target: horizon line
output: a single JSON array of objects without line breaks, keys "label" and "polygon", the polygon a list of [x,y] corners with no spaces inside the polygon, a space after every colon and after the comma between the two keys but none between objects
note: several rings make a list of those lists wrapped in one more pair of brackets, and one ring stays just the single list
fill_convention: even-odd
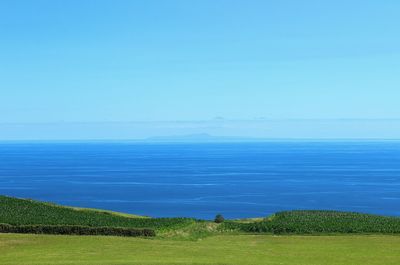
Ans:
[{"label": "horizon line", "polygon": [[187,139],[156,140],[150,139],[154,137],[142,138],[120,139],[113,139],[109,138],[99,139],[90,138],[84,139],[18,139],[8,140],[0,139],[0,143],[27,142],[122,142],[153,143],[243,143],[250,142],[254,143],[261,142],[291,142],[295,141],[310,142],[321,141],[326,142],[330,141],[357,142],[369,142],[373,141],[377,142],[390,141],[400,141],[400,138],[310,138],[268,138],[246,137],[224,136],[210,136],[213,138],[206,140],[185,140]]},{"label": "horizon line", "polygon": [[120,121],[45,121],[31,122],[27,121],[5,122],[0,122],[0,125],[31,125],[54,124],[108,124],[137,123],[192,123],[215,122],[265,122],[272,121],[270,122],[289,121],[345,121],[343,122],[350,121],[400,121],[400,118],[265,118],[243,119],[216,118],[214,119],[209,119],[187,120],[147,120],[149,121],[142,120]]}]

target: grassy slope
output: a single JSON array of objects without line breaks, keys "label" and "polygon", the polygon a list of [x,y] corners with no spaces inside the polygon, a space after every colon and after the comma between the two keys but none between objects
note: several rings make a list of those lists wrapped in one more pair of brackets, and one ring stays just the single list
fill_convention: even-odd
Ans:
[{"label": "grassy slope", "polygon": [[212,235],[232,233],[239,233],[310,234],[355,233],[400,233],[400,218],[347,212],[327,211],[297,211],[279,212],[267,218],[257,218],[228,221],[219,226],[214,223],[185,218],[148,218],[102,210],[68,207],[36,201],[0,196],[0,222],[15,225],[35,225],[39,224],[48,225],[80,225],[97,227],[102,226],[115,227],[148,228],[156,230],[158,236],[163,237],[183,239],[183,238],[195,240]]},{"label": "grassy slope", "polygon": [[[139,218],[134,216],[99,210],[57,206],[52,204],[0,196],[0,223],[29,224],[35,223],[58,224],[101,225],[135,227],[152,226],[163,232],[155,239],[91,236],[65,236],[10,234],[0,234],[0,265],[47,264],[57,265],[75,264],[79,265],[94,264],[98,265],[139,264],[143,265],[158,264],[232,264],[255,265],[259,264],[312,265],[322,264],[331,265],[353,264],[374,265],[383,264],[388,265],[400,264],[400,236],[367,235],[349,236],[285,236],[230,234],[223,230],[224,225],[219,225],[212,222],[197,222],[191,219],[173,219]],[[331,227],[341,227],[356,218],[359,222],[376,225],[385,220],[397,227],[397,220],[391,218],[350,213],[318,211],[295,211],[279,213],[267,219],[248,219],[232,221],[230,223],[248,226],[257,226],[270,221],[280,226],[304,229],[309,229],[311,223],[323,228],[327,224]]]},{"label": "grassy slope", "polygon": [[[78,211],[91,211],[97,213],[101,213],[110,214],[116,216],[126,217],[131,218],[150,218],[147,216],[143,216],[131,214],[118,212],[107,210],[98,209],[90,208],[75,207],[67,206],[58,206],[60,207],[64,207],[72,209]],[[51,203],[47,203],[50,205],[57,206],[57,205]]]},{"label": "grassy slope", "polygon": [[33,224],[56,225],[83,225],[97,227],[102,226],[121,227],[144,228],[152,228],[161,231],[179,228],[192,224],[195,220],[183,218],[144,218],[107,211],[81,208],[65,207],[47,203],[30,200],[20,199],[4,196],[0,196],[0,223],[5,223],[15,225],[29,225]]},{"label": "grassy slope", "polygon": [[345,264],[354,265],[395,265],[400,264],[400,237],[396,236],[284,236],[258,235],[225,235],[209,237],[198,241],[181,241],[165,239],[148,239],[113,237],[52,236],[45,235],[0,234],[0,265],[65,265],[69,264],[80,265],[105,265],[138,264],[142,265],[159,264],[186,264],[218,264],[259,265],[279,264],[292,265],[341,265]]}]

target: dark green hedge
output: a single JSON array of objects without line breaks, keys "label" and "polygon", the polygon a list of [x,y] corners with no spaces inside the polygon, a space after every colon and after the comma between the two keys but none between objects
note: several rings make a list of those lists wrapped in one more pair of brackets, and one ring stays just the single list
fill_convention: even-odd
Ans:
[{"label": "dark green hedge", "polygon": [[15,226],[28,225],[52,225],[63,226],[67,225],[78,226],[103,227],[147,228],[153,229],[156,231],[171,230],[187,226],[195,222],[195,219],[183,218],[132,218],[115,215],[105,212],[99,212],[88,210],[75,210],[70,208],[42,202],[15,198],[4,196],[0,196],[0,223],[7,223]]},{"label": "dark green hedge", "polygon": [[27,225],[15,226],[7,224],[0,224],[0,233],[17,233],[40,234],[70,235],[97,235],[118,236],[137,237],[141,236],[146,237],[151,237],[155,236],[155,231],[151,229],[138,229],[132,228],[110,227],[90,227],[86,226],[54,225]]},{"label": "dark green hedge", "polygon": [[225,230],[233,230],[254,233],[294,234],[318,234],[341,233],[373,233],[396,234],[400,233],[400,218],[350,212],[326,211],[310,210],[312,211],[290,211],[280,212],[274,215],[272,219],[261,221],[248,223],[232,222],[225,222],[221,228]]}]

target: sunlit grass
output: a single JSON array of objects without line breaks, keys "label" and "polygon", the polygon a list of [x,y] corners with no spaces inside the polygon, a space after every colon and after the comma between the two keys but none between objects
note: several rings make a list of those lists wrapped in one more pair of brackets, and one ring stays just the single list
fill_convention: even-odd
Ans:
[{"label": "sunlit grass", "polygon": [[63,236],[8,234],[0,234],[0,264],[5,265],[62,265],[70,264],[83,265],[90,264],[103,265],[136,264],[146,265],[155,264],[215,264],[266,265],[270,264],[299,265],[342,265],[346,264],[357,265],[396,265],[400,264],[400,237],[379,235],[373,236],[360,235],[356,236],[283,236],[261,235],[224,235],[207,237],[196,241],[161,239],[150,239],[96,236]]}]

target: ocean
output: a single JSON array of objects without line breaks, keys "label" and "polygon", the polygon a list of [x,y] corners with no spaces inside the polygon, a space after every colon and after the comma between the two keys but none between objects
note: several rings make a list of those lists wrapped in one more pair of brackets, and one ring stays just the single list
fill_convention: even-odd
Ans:
[{"label": "ocean", "polygon": [[171,217],[180,216],[211,219],[219,212],[228,218],[263,217],[278,211],[297,209],[321,209],[351,211],[387,215],[400,216],[400,141],[272,141],[268,142],[234,143],[160,143],[114,142],[0,142],[0,194],[47,201],[65,205],[106,209],[156,217]]}]

